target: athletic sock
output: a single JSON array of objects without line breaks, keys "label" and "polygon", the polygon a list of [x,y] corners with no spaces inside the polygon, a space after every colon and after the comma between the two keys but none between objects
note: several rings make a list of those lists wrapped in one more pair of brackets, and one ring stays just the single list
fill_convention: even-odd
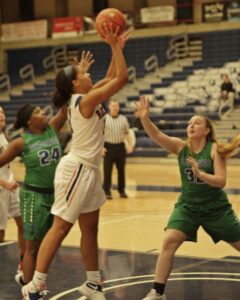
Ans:
[{"label": "athletic sock", "polygon": [[94,282],[101,285],[101,278],[100,271],[88,271],[86,272],[87,274],[87,281]]},{"label": "athletic sock", "polygon": [[39,291],[39,287],[42,287],[46,285],[47,274],[43,273],[42,273],[35,271],[33,277],[32,281],[30,282],[28,286],[29,286],[29,291],[33,293],[34,292],[35,292]]},{"label": "athletic sock", "polygon": [[159,293],[161,295],[163,295],[164,294],[165,284],[160,283],[156,282],[154,282],[153,290],[154,288],[158,294]]}]

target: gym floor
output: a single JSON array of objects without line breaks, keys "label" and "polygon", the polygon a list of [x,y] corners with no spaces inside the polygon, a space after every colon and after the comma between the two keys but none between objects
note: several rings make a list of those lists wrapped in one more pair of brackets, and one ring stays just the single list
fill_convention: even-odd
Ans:
[{"label": "gym floor", "polygon": [[[164,227],[179,194],[179,173],[176,161],[166,162],[161,161],[154,163],[128,163],[127,168],[127,187],[128,199],[120,199],[116,189],[113,193],[114,199],[106,202],[101,211],[99,229],[100,265],[105,281],[106,299],[111,300],[141,300],[151,288],[156,260],[161,247],[161,243],[164,232]],[[216,246],[201,228],[198,235],[198,243],[186,242],[177,252],[172,273],[167,285],[166,292],[167,300],[239,300],[240,290],[240,258],[238,253],[224,242],[219,242]],[[86,280],[79,250],[80,233],[77,225],[75,224],[59,250],[50,269],[48,280],[49,293],[46,299],[79,300],[84,300],[77,290],[79,285]],[[20,289],[14,281],[19,254],[16,242],[16,228],[13,220],[9,220],[6,236],[7,243],[0,245],[0,300],[21,299]],[[240,210],[239,193],[239,163],[235,160],[228,165],[228,182],[226,188],[227,193],[235,211],[239,215]],[[22,180],[24,172],[21,164],[17,163],[12,166],[17,180]],[[113,177],[113,183],[117,182],[115,171]]]}]

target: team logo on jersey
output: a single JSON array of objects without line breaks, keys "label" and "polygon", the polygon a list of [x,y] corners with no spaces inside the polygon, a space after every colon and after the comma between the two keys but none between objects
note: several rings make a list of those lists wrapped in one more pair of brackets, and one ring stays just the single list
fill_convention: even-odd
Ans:
[{"label": "team logo on jersey", "polygon": [[101,105],[99,105],[98,109],[95,111],[99,118],[100,120],[106,113],[106,112],[103,106]]},{"label": "team logo on jersey", "polygon": [[75,105],[75,109],[78,105],[79,107],[80,102],[82,98],[82,96],[79,96],[76,100]]}]

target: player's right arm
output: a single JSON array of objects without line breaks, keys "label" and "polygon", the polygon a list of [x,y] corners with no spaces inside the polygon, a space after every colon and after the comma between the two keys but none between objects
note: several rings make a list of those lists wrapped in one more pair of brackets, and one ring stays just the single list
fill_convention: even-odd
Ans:
[{"label": "player's right arm", "polygon": [[24,146],[24,142],[23,138],[19,137],[20,138],[17,138],[10,143],[9,144],[7,148],[0,154],[0,167],[1,167],[9,163],[17,156],[23,151]]},{"label": "player's right arm", "polygon": [[110,29],[105,28],[105,42],[109,44],[111,48],[112,52],[113,59],[115,63],[116,73],[115,77],[102,86],[98,88],[93,89],[85,95],[80,103],[80,111],[86,118],[91,117],[96,106],[112,96],[127,82],[128,78],[128,74],[127,67],[123,53],[118,41],[117,31],[114,32]]},{"label": "player's right arm", "polygon": [[136,103],[137,109],[136,115],[140,118],[143,126],[145,130],[151,139],[162,147],[168,151],[172,153],[177,154],[182,150],[185,145],[184,141],[180,139],[175,137],[171,137],[165,134],[157,128],[154,123],[150,120],[149,115],[149,101],[146,97],[141,97],[139,102]]},{"label": "player's right arm", "polygon": [[[104,79],[101,80],[96,83],[93,87],[93,89],[99,88],[100,87],[104,85],[111,80],[116,76],[116,64],[113,56],[110,63],[110,64],[108,68],[107,73]],[[122,49],[124,48],[126,43],[130,37],[132,31],[128,30],[124,32],[118,37],[118,41],[121,48]]]}]

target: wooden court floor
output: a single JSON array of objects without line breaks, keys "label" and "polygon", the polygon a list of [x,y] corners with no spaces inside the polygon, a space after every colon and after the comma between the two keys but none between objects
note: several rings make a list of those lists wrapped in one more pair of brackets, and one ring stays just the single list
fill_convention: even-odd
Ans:
[{"label": "wooden court floor", "polygon": [[[180,177],[176,160],[172,159],[168,161],[163,159],[155,159],[143,163],[137,162],[128,162],[126,167],[127,187],[128,199],[120,199],[116,190],[113,190],[113,200],[107,200],[101,211],[99,231],[99,247],[105,249],[114,249],[158,253],[160,248],[165,226],[179,194]],[[215,246],[208,235],[200,229],[198,236],[198,243],[187,242],[178,250],[177,255],[195,256],[213,258],[222,257],[230,255],[237,255],[236,251],[222,241]],[[231,202],[237,214],[240,215],[240,165],[238,160],[232,160],[228,165],[228,178],[226,188]],[[73,246],[79,246],[80,234],[76,224],[71,231],[62,245]],[[5,236],[7,240],[16,240],[16,231],[14,222],[10,219]],[[22,180],[24,172],[23,164],[16,162],[11,166],[17,180]],[[113,184],[117,182],[116,172],[114,168],[113,179]]]},{"label": "wooden court floor", "polygon": [[[160,249],[166,223],[179,194],[179,174],[176,160],[159,160],[128,162],[126,169],[128,199],[120,199],[116,190],[113,190],[113,200],[106,201],[101,211],[99,231],[99,250],[100,268],[104,277],[104,289],[107,300],[141,300],[151,288],[157,255]],[[179,250],[175,258],[172,272],[166,287],[167,300],[239,300],[240,290],[240,274],[239,270],[240,260],[239,254],[227,244],[222,242],[215,245],[201,228],[198,235],[198,243],[186,242]],[[48,283],[49,294],[46,299],[53,300],[87,300],[78,291],[79,285],[85,281],[85,272],[79,251],[80,234],[77,225],[74,225],[57,254],[49,270]],[[22,300],[20,289],[13,280],[18,260],[18,250],[16,242],[16,229],[13,221],[9,220],[6,236],[7,240],[11,242],[0,245],[0,300]],[[228,180],[226,188],[231,202],[236,212],[240,216],[240,189],[239,185],[240,175],[240,163],[235,160],[228,164]],[[17,180],[23,180],[24,169],[21,163],[14,162],[11,166]],[[117,182],[116,173],[114,169],[113,184]]]}]

